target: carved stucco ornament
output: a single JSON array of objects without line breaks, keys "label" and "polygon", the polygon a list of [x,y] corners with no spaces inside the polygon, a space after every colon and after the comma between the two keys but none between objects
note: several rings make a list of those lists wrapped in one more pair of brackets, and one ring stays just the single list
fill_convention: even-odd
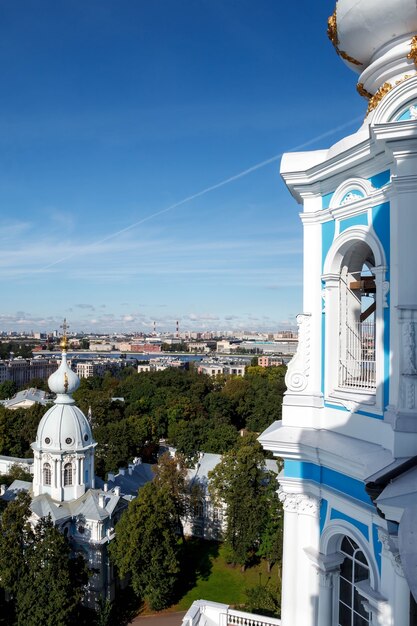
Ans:
[{"label": "carved stucco ornament", "polygon": [[297,322],[299,329],[299,338],[297,350],[292,360],[289,362],[285,379],[286,385],[289,392],[301,392],[307,387],[310,367],[310,326],[311,314],[299,314],[297,317]]},{"label": "carved stucco ornament", "polygon": [[417,74],[412,75],[408,74],[399,80],[398,80],[393,84],[386,82],[382,85],[374,95],[370,97],[367,111],[367,115],[373,110],[377,107],[381,100],[396,86],[411,78]]},{"label": "carved stucco ornament", "polygon": [[320,498],[302,493],[287,493],[281,486],[278,490],[278,496],[283,505],[284,511],[300,514],[307,514],[317,516],[320,510]]}]

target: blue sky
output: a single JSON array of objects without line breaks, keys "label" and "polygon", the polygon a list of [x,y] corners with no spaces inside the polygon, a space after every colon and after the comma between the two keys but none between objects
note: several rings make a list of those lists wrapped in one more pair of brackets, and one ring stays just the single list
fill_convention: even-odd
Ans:
[{"label": "blue sky", "polygon": [[172,330],[178,318],[181,329],[241,329],[278,330],[292,324],[301,310],[302,232],[298,207],[279,177],[279,158],[216,188],[219,183],[280,154],[311,142],[307,149],[323,149],[357,128],[367,105],[355,92],[356,77],[338,58],[326,36],[327,18],[333,11],[334,0],[287,2],[280,0],[12,0],[0,4],[0,203],[2,218],[0,233],[0,329],[51,330],[66,316],[74,330],[148,330],[156,319],[158,330]]}]

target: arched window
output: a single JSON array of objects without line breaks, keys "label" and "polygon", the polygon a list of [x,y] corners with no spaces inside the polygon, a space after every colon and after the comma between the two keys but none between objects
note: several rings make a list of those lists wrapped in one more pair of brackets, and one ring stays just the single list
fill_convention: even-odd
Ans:
[{"label": "arched window", "polygon": [[359,592],[357,588],[358,583],[369,580],[369,567],[365,555],[358,545],[349,537],[345,536],[342,541],[340,549],[340,553],[345,557],[340,567],[339,586],[339,617],[338,622],[339,626],[366,626],[370,624],[370,616],[363,606],[363,597]]},{"label": "arched window", "polygon": [[43,466],[43,481],[44,485],[51,485],[51,465],[48,463],[44,463]]},{"label": "arched window", "polygon": [[72,481],[73,479],[72,474],[73,472],[71,463],[68,463],[64,465],[64,486],[68,486],[72,485]]},{"label": "arched window", "polygon": [[376,302],[376,287],[374,270],[375,262],[372,252],[368,245],[363,242],[356,242],[344,257],[340,274],[339,303],[339,377],[338,384],[340,388],[361,390],[372,392],[376,387],[376,326],[375,322]]}]

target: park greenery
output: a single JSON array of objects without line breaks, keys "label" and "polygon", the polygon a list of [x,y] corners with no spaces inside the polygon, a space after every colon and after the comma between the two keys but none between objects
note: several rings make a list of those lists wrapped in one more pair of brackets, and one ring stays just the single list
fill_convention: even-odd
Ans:
[{"label": "park greenery", "polygon": [[[155,462],[160,439],[166,439],[189,460],[193,460],[199,451],[223,454],[234,446],[242,429],[259,433],[275,420],[280,419],[284,385],[285,367],[263,368],[249,365],[244,378],[219,376],[213,379],[204,374],[200,374],[192,367],[187,371],[169,369],[158,372],[145,372],[137,373],[133,367],[126,367],[116,374],[107,373],[102,377],[83,378],[79,388],[74,394],[74,399],[86,415],[91,410],[94,437],[98,444],[96,450],[96,473],[104,478],[106,473],[116,471],[137,456],[141,456],[145,461]],[[0,454],[23,458],[32,456],[31,443],[35,440],[38,423],[46,408],[36,404],[28,409],[9,410],[0,405]]]},{"label": "park greenery", "polygon": [[[155,468],[155,478],[141,489],[116,526],[116,536],[109,548],[110,555],[122,579],[128,576],[136,596],[154,610],[160,610],[170,605],[184,593],[184,576],[179,577],[178,572],[190,571],[190,552],[196,545],[184,537],[181,527],[181,518],[192,514],[196,497],[186,479],[185,467],[182,457],[171,458],[167,453],[161,457]],[[238,441],[235,447],[224,455],[221,461],[209,475],[212,495],[220,506],[224,506],[226,523],[223,550],[224,559],[232,567],[239,566],[242,571],[259,562],[261,556],[266,558],[268,573],[276,562],[280,561],[280,539],[282,535],[282,510],[276,491],[276,476],[266,470],[263,451],[252,435],[247,435]],[[273,598],[277,599],[276,591],[271,597],[270,588],[259,584],[247,590],[248,606],[259,605],[257,610],[272,610]]]},{"label": "park greenery", "polygon": [[[285,367],[263,368],[253,365],[247,367],[245,377],[210,377],[199,373],[192,367],[188,371],[169,369],[159,372],[137,372],[129,366],[116,373],[82,380],[74,398],[79,407],[92,417],[93,435],[98,444],[96,450],[96,472],[104,478],[106,473],[127,465],[136,455],[155,464],[155,478],[138,492],[116,526],[116,537],[109,547],[110,556],[121,579],[127,579],[137,599],[155,611],[178,602],[196,582],[196,570],[190,569],[197,540],[185,539],[181,521],[192,512],[202,492],[188,484],[186,467],[195,462],[199,451],[219,453],[224,456],[210,476],[212,499],[226,506],[226,522],[222,555],[228,567],[238,571],[251,569],[264,560],[269,571],[281,558],[282,528],[282,511],[276,492],[276,480],[265,468],[265,455],[256,440],[256,434],[280,417],[285,375]],[[60,604],[55,624],[71,624],[75,618],[80,624],[79,601],[86,581],[80,562],[72,557],[66,540],[46,518],[32,530],[28,524],[28,496],[19,495],[18,499],[7,506],[0,523],[0,584],[12,599],[10,624],[49,624],[46,612]],[[31,443],[35,440],[38,423],[46,409],[40,405],[12,411],[0,405],[0,454],[21,457],[32,457]],[[259,583],[247,588],[245,607],[256,611],[277,614],[277,594]],[[44,579],[35,573],[41,571],[37,557],[46,561],[48,576],[62,578],[62,585],[52,585],[49,597],[45,597]],[[178,456],[173,459],[166,455],[156,459],[161,438],[177,448]],[[27,479],[14,468],[1,482],[8,484],[15,478]],[[62,573],[53,559],[55,555],[62,557]],[[107,622],[108,606],[102,606],[103,624]],[[69,590],[67,586],[68,575],[76,581]],[[30,580],[30,590],[18,580]],[[41,607],[36,597],[45,599]],[[67,594],[67,601],[63,601],[60,594]]]}]

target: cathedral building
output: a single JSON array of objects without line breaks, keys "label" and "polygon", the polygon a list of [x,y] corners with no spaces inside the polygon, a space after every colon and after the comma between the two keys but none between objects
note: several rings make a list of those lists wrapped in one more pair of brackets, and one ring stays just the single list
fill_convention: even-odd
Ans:
[{"label": "cathedral building", "polygon": [[107,550],[108,544],[114,537],[114,526],[131,498],[123,497],[119,486],[111,487],[106,483],[102,484],[103,489],[95,488],[94,459],[95,444],[89,420],[76,405],[72,395],[80,383],[78,376],[72,371],[67,362],[67,341],[65,333],[62,342],[62,359],[59,367],[48,379],[49,390],[57,395],[53,405],[43,416],[38,427],[36,439],[32,446],[34,452],[33,473],[33,484],[25,481],[15,481],[4,494],[7,499],[13,498],[18,490],[28,490],[32,496],[31,511],[31,523],[36,524],[39,519],[50,515],[53,522],[69,539],[74,550],[83,554],[92,573],[89,579],[86,603],[94,609],[100,597],[112,600],[114,596],[114,577]]}]

